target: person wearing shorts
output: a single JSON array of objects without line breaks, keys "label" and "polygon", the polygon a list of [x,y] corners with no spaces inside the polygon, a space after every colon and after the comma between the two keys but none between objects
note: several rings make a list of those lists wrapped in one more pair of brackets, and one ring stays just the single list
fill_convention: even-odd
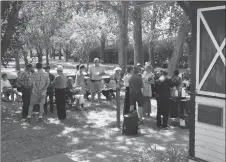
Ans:
[{"label": "person wearing shorts", "polygon": [[98,94],[98,101],[100,104],[101,100],[102,84],[102,79],[103,79],[102,77],[105,73],[104,67],[99,64],[99,62],[100,62],[98,58],[95,58],[94,61],[94,66],[92,66],[89,68],[90,80],[90,86],[91,96],[91,100],[92,104],[94,102],[94,98],[96,94],[97,92]]},{"label": "person wearing shorts", "polygon": [[143,83],[141,75],[139,74],[140,70],[139,67],[135,67],[134,69],[134,73],[131,77],[129,81],[130,97],[129,96],[130,100],[130,111],[133,111],[136,104],[137,103],[138,103],[138,107],[137,109],[138,115],[140,122],[143,122],[143,111],[144,97],[142,91],[143,87]]},{"label": "person wearing shorts", "polygon": [[34,73],[31,77],[32,88],[32,92],[30,102],[28,113],[27,121],[30,122],[31,117],[33,113],[33,111],[34,105],[39,104],[40,106],[39,117],[39,121],[42,121],[42,119],[44,111],[44,107],[46,95],[47,89],[50,83],[49,77],[48,73],[47,73],[43,70],[42,65],[41,63],[37,63],[36,66],[36,67],[38,71]]}]

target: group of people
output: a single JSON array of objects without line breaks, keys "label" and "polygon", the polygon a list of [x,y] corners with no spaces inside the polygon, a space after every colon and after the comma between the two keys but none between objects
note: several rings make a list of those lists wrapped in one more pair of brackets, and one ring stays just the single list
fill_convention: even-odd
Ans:
[{"label": "group of people", "polygon": [[135,110],[137,110],[139,119],[142,124],[143,120],[144,115],[145,116],[149,116],[151,112],[151,102],[150,100],[153,94],[154,79],[155,77],[152,66],[148,63],[146,63],[146,64],[143,71],[140,65],[134,67],[130,66],[127,69],[127,74],[123,77],[124,85],[126,89],[125,95],[124,110],[124,115],[129,113]]},{"label": "group of people", "polygon": [[[57,111],[58,119],[66,119],[66,103],[69,97],[72,103],[75,100],[74,95],[76,95],[78,102],[82,107],[85,102],[84,97],[88,98],[91,93],[91,102],[94,103],[95,102],[94,98],[97,93],[98,97],[98,102],[101,103],[101,93],[110,101],[111,97],[115,97],[114,93],[115,89],[114,77],[111,76],[109,82],[103,84],[103,75],[107,74],[104,69],[104,67],[100,65],[98,57],[94,61],[94,65],[90,67],[88,71],[89,77],[89,85],[85,80],[85,76],[84,72],[87,72],[85,66],[81,64],[78,65],[75,73],[77,77],[73,78],[71,77],[67,78],[64,74],[62,65],[57,67],[57,76],[51,73],[50,72],[50,66],[43,67],[42,63],[37,63],[35,72],[31,64],[26,65],[26,67],[24,71],[20,73],[19,77],[17,80],[17,90],[13,88],[7,78],[7,74],[5,73],[2,75],[1,88],[4,93],[16,94],[18,97],[22,97],[22,120],[30,122],[33,112],[34,107],[39,106],[39,120],[42,121],[44,113],[47,113],[47,108],[49,104],[51,114],[54,110],[54,95],[55,97],[55,102]],[[47,98],[50,100],[47,103]],[[21,91],[22,95],[19,93]]]},{"label": "group of people", "polygon": [[[168,128],[168,119],[170,107],[170,99],[172,95],[172,88],[180,89],[182,85],[182,80],[179,76],[179,71],[175,69],[174,75],[170,78],[166,71],[161,71],[159,78],[156,78],[155,74],[154,74],[152,66],[147,62],[143,68],[139,65],[132,67],[131,66],[127,68],[127,74],[123,77],[124,82],[124,86],[126,87],[125,99],[124,108],[124,114],[130,113],[136,110],[141,124],[143,121],[145,116],[149,116],[151,112],[151,97],[153,97],[153,92],[154,90],[157,101],[157,126],[163,128]],[[162,122],[161,116],[163,116],[163,120]]]},{"label": "group of people", "polygon": [[[117,80],[114,75],[108,74],[100,63],[99,58],[94,58],[94,65],[88,69],[89,80],[89,84],[87,84],[87,80],[84,72],[87,71],[85,65],[79,64],[77,68],[75,80],[71,77],[67,78],[64,74],[62,65],[57,67],[57,76],[51,73],[50,72],[50,66],[43,67],[41,63],[37,63],[36,66],[37,71],[35,73],[31,64],[27,65],[24,72],[21,73],[18,79],[18,91],[14,90],[7,79],[7,74],[2,74],[2,91],[20,96],[19,90],[22,94],[22,100],[23,104],[22,109],[22,118],[29,122],[33,114],[33,109],[35,105],[39,104],[39,120],[41,121],[44,113],[47,113],[47,107],[50,106],[50,112],[54,112],[54,94],[58,118],[59,119],[66,119],[66,102],[68,96],[73,103],[76,98],[72,97],[76,94],[78,97],[78,102],[82,107],[85,102],[84,98],[88,98],[91,94],[91,103],[95,103],[95,95],[97,94],[99,104],[101,101],[101,93],[109,100],[116,97],[114,92],[116,91],[117,84]],[[167,124],[169,109],[169,102],[171,95],[171,89],[174,87],[179,88],[182,83],[180,78],[178,75],[180,71],[176,70],[172,78],[169,77],[166,71],[161,71],[159,78],[157,78],[151,65],[148,61],[143,68],[139,63],[136,67],[129,66],[125,75],[119,80],[124,84],[125,90],[124,115],[134,111],[137,111],[140,122],[143,123],[145,116],[150,116],[151,110],[151,98],[155,95],[157,99],[157,126],[166,128]],[[103,78],[104,75],[109,75],[108,79]],[[47,96],[50,99],[47,105]],[[161,116],[163,114],[163,121],[162,123]]]}]

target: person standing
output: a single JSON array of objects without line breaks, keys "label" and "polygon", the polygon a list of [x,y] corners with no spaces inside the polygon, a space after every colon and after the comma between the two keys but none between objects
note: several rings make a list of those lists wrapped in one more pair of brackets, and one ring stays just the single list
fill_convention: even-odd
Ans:
[{"label": "person standing", "polygon": [[76,72],[76,81],[75,82],[76,86],[80,87],[81,88],[80,93],[80,94],[85,95],[85,77],[84,79],[85,75],[84,77],[85,66],[83,65],[82,64],[79,68],[79,71]]},{"label": "person standing", "polygon": [[177,90],[179,91],[181,89],[182,85],[182,79],[179,75],[179,70],[175,70],[174,73],[174,74],[171,80],[173,81],[174,85],[175,85]]},{"label": "person standing", "polygon": [[[165,71],[163,71],[163,75],[159,78],[157,85],[158,88],[157,89],[159,96],[159,105],[157,111],[157,127],[161,127],[166,128],[168,127],[168,121],[170,100],[171,93],[171,89],[174,85],[172,81],[169,77],[167,72]],[[163,115],[163,124],[161,120],[161,119],[161,115]]]},{"label": "person standing", "polygon": [[43,70],[42,65],[41,63],[37,63],[36,66],[37,70],[38,71],[31,75],[32,90],[30,102],[28,114],[28,115],[27,119],[29,123],[32,115],[33,113],[33,111],[34,105],[39,104],[40,109],[39,112],[39,121],[42,121],[44,111],[44,107],[46,95],[47,89],[50,83],[49,79],[49,75]]},{"label": "person standing", "polygon": [[[44,106],[44,111],[47,115],[47,97],[49,97],[50,108],[50,112],[53,113],[53,101],[54,91],[52,86],[53,85],[49,84],[49,88],[48,86],[47,90],[46,98]],[[44,66],[45,71],[49,76],[50,83],[56,78],[55,77],[51,72],[50,74],[50,66],[46,66],[45,68]]]},{"label": "person standing", "polygon": [[150,102],[152,95],[152,84],[154,81],[154,75],[151,70],[152,70],[152,68],[150,64],[146,64],[145,68],[145,72],[142,77],[144,85],[143,93],[144,97],[144,115],[146,116],[150,116],[151,110],[151,100]]},{"label": "person standing", "polygon": [[90,82],[91,99],[92,104],[94,102],[94,98],[96,94],[97,92],[98,94],[98,101],[100,104],[101,100],[102,84],[103,77],[102,79],[102,77],[105,73],[104,67],[99,64],[99,60],[100,59],[96,58],[94,60],[94,66],[92,66],[89,68]]},{"label": "person standing", "polygon": [[143,83],[141,75],[139,74],[140,70],[139,66],[134,68],[134,73],[131,77],[129,81],[130,98],[130,111],[133,111],[136,104],[137,102],[138,104],[138,109],[137,107],[138,116],[141,124],[143,121],[143,109],[144,99],[142,91],[143,91]]},{"label": "person standing", "polygon": [[30,80],[31,74],[32,66],[33,65],[29,64],[27,65],[26,66],[25,71],[21,73],[18,79],[18,84],[20,88],[19,88],[22,94],[22,104],[23,102],[22,109],[22,118],[25,120],[26,119],[28,115],[28,111],[30,102],[31,92],[31,85],[32,85]]},{"label": "person standing", "polygon": [[57,69],[57,74],[58,74],[54,80],[51,84],[55,90],[55,96],[57,111],[59,121],[60,120],[66,119],[66,110],[65,105],[66,107],[66,90],[68,81],[67,77],[63,74],[63,68],[62,66],[58,66]]},{"label": "person standing", "polygon": [[128,67],[127,68],[127,73],[123,78],[125,89],[125,93],[124,104],[124,108],[123,115],[127,114],[130,110],[130,94],[129,85],[129,81],[133,73],[133,68],[134,67],[130,66]]}]

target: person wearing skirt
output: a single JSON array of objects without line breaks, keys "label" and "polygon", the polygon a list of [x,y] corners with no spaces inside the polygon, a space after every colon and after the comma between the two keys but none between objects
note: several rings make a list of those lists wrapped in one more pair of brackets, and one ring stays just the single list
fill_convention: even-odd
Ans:
[{"label": "person wearing skirt", "polygon": [[145,72],[142,77],[143,79],[144,86],[143,90],[144,100],[144,116],[150,116],[151,110],[151,100],[150,102],[152,95],[152,84],[154,81],[154,74],[151,72],[152,68],[150,64],[146,64],[145,67]]},{"label": "person wearing skirt", "polygon": [[57,68],[57,72],[58,74],[54,81],[51,83],[52,85],[55,89],[55,98],[57,110],[58,119],[61,120],[66,119],[66,107],[65,109],[66,103],[66,89],[68,81],[67,77],[63,74],[63,68],[62,66],[58,66]]},{"label": "person wearing skirt", "polygon": [[132,75],[133,69],[132,65],[131,67],[130,65],[127,69],[127,73],[124,77],[123,79],[125,88],[126,88],[125,91],[124,107],[123,115],[127,114],[130,110],[130,94],[129,85],[129,81]]}]

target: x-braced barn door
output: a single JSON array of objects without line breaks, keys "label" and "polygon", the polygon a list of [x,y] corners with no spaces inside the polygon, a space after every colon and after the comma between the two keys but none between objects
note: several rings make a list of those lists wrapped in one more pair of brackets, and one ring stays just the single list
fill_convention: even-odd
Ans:
[{"label": "x-braced barn door", "polygon": [[218,6],[214,7],[198,9],[197,14],[197,54],[196,63],[197,61],[196,70],[196,93],[202,95],[212,96],[225,98],[225,46],[226,42],[225,33],[225,12],[226,6]]}]

